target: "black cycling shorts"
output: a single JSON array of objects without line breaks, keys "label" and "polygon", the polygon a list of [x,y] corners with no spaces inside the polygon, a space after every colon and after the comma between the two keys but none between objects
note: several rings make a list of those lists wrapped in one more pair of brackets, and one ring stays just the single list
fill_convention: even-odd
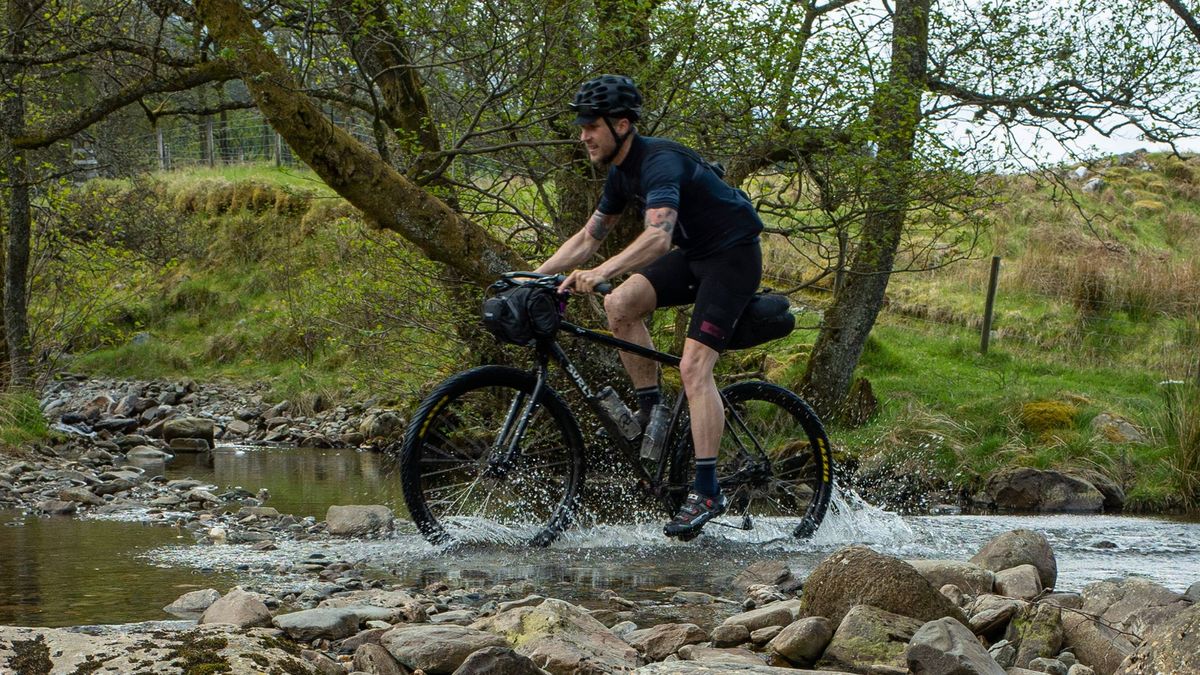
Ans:
[{"label": "black cycling shorts", "polygon": [[675,249],[656,260],[638,272],[646,277],[656,292],[656,308],[695,304],[687,336],[719,352],[723,351],[733,331],[735,323],[751,298],[758,290],[762,274],[762,256],[759,242],[755,241],[728,249],[698,260],[689,260],[682,249]]}]

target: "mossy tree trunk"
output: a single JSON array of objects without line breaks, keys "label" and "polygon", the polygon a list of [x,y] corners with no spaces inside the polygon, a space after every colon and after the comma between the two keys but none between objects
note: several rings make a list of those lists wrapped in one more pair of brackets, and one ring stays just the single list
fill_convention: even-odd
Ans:
[{"label": "mossy tree trunk", "polygon": [[870,111],[869,120],[878,152],[868,176],[866,212],[862,231],[853,254],[846,279],[826,313],[803,379],[802,388],[819,412],[827,417],[837,414],[850,388],[853,373],[882,305],[906,218],[915,176],[913,153],[916,133],[921,117],[921,100],[924,89],[928,43],[928,22],[931,0],[897,0],[893,21],[892,50],[889,78],[876,92]]},{"label": "mossy tree trunk", "polygon": [[[12,147],[11,140],[24,134],[26,111],[21,68],[12,64],[4,69],[4,101],[0,106],[0,122],[5,140],[5,197],[8,219],[4,271],[4,299],[3,308],[5,341],[8,348],[9,387],[27,387],[30,383],[31,364],[27,306],[31,232],[30,183],[25,151]],[[34,8],[27,0],[8,0],[5,9],[9,38],[5,46],[11,54],[19,55],[24,52]]]}]

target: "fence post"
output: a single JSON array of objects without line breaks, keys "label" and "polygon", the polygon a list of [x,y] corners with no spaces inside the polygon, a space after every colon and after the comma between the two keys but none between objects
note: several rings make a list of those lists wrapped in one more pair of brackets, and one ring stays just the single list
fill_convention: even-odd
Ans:
[{"label": "fence post", "polygon": [[167,162],[162,127],[156,124],[156,135],[159,166],[160,171],[165,171],[167,168]]},{"label": "fence post", "polygon": [[282,157],[282,144],[281,137],[278,133],[274,133],[274,161],[277,168],[281,167]]},{"label": "fence post", "polygon": [[215,166],[215,149],[214,136],[213,121],[211,116],[206,116],[205,124],[206,152],[206,159],[208,167],[211,168]]},{"label": "fence post", "polygon": [[1001,260],[1000,256],[993,256],[991,266],[988,290],[986,300],[983,321],[981,340],[981,353],[986,355],[988,350],[993,317],[994,303],[998,282],[998,278]]}]

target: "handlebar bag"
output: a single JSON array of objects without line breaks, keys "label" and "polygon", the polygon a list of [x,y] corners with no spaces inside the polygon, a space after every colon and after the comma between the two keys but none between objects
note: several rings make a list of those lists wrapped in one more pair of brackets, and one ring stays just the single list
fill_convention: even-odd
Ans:
[{"label": "handlebar bag", "polygon": [[484,301],[482,308],[482,320],[486,329],[502,342],[524,346],[537,340],[550,337],[557,331],[561,318],[558,299],[554,290],[537,286],[523,285],[503,289]]},{"label": "handlebar bag", "polygon": [[785,336],[791,333],[795,326],[795,318],[790,309],[790,301],[786,295],[767,293],[757,293],[752,298],[736,323],[733,333],[727,344],[727,349],[743,349],[759,345]]}]

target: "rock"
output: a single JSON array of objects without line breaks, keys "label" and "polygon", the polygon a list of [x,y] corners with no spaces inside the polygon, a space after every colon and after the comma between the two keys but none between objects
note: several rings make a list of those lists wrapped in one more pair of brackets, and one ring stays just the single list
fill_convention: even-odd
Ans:
[{"label": "rock", "polygon": [[126,454],[126,459],[131,461],[136,459],[157,460],[164,461],[173,458],[171,454],[163,451],[155,447],[146,445],[138,445],[129,450]]},{"label": "rock", "polygon": [[974,633],[982,635],[989,635],[998,629],[1005,628],[1013,617],[1023,610],[1027,603],[1011,598],[991,594],[981,596],[977,599],[972,610],[968,625]]},{"label": "rock", "polygon": [[708,634],[695,624],[661,624],[650,628],[632,631],[624,640],[635,648],[649,661],[659,661],[674,653],[685,644],[696,644],[707,640]]},{"label": "rock", "polygon": [[37,504],[37,509],[39,512],[51,515],[69,515],[75,513],[78,505],[72,501],[65,501],[57,499],[48,499],[42,501]]},{"label": "rock", "polygon": [[1200,602],[1200,580],[1191,584],[1185,592],[1184,597],[1194,602]]},{"label": "rock", "polygon": [[975,596],[992,592],[995,579],[993,572],[971,563],[951,560],[906,560],[916,571],[929,582],[932,587],[940,589],[943,585],[952,584],[965,593]]},{"label": "rock", "polygon": [[180,417],[165,421],[162,430],[162,438],[169,443],[175,438],[204,439],[210,448],[215,445],[213,420],[195,417]]},{"label": "rock", "polygon": [[973,498],[978,505],[1004,510],[1023,511],[1087,513],[1099,513],[1102,509],[1105,497],[1092,485],[1083,479],[1056,471],[1044,471],[1027,466],[1001,470],[989,477],[981,491]]},{"label": "rock", "polygon": [[363,643],[356,648],[353,655],[352,664],[356,671],[361,671],[375,675],[408,675],[409,671],[398,663],[387,650],[381,644]]},{"label": "rock", "polygon": [[298,642],[310,642],[317,639],[337,640],[351,636],[357,632],[360,620],[358,615],[354,610],[347,608],[319,608],[278,615],[274,617],[272,623]]},{"label": "rock", "polygon": [[378,438],[391,439],[398,438],[404,432],[404,419],[392,411],[383,411],[369,414],[360,423],[359,432],[367,439]]},{"label": "rock", "polygon": [[360,536],[371,533],[392,531],[393,512],[387,506],[378,505],[360,506],[356,505],[340,506],[335,505],[328,508],[326,519],[329,534],[336,536]]},{"label": "rock", "polygon": [[1004,596],[1026,600],[1032,600],[1042,592],[1042,586],[1038,568],[1030,564],[1024,564],[1012,568],[1001,570],[995,574],[995,587],[997,594]]},{"label": "rock", "polygon": [[961,608],[966,604],[966,597],[959,587],[953,584],[945,584],[939,588],[939,592],[950,600],[952,604]]},{"label": "rock", "polygon": [[750,641],[756,645],[762,645],[767,643],[779,634],[783,630],[783,626],[769,626],[753,631],[750,636]]},{"label": "rock", "polygon": [[825,617],[818,616],[801,619],[787,626],[767,644],[768,651],[778,654],[792,663],[804,666],[812,665],[821,656],[833,635],[832,623]]},{"label": "rock", "polygon": [[468,625],[477,618],[477,612],[469,609],[461,610],[449,610],[444,612],[440,612],[429,616],[429,622],[436,624],[449,624]]},{"label": "rock", "polygon": [[309,663],[322,675],[346,675],[347,671],[340,664],[324,654],[315,650],[307,649],[300,652],[300,658]]},{"label": "rock", "polygon": [[208,607],[199,620],[199,624],[232,624],[241,628],[256,626],[271,626],[271,615],[265,604],[257,595],[249,593],[239,588],[235,588]]},{"label": "rock", "polygon": [[766,560],[757,562],[749,566],[736,576],[731,583],[732,588],[744,594],[750,586],[758,584],[769,585],[778,585],[792,578],[792,572],[785,562],[776,560]]},{"label": "rock", "polygon": [[1089,180],[1083,185],[1082,190],[1089,193],[1101,191],[1107,184],[1103,178],[1097,176]]},{"label": "rock", "polygon": [[251,433],[252,428],[248,422],[238,419],[234,419],[226,427],[226,436],[233,436],[244,437]]},{"label": "rock", "polygon": [[686,645],[680,649],[679,658],[686,661],[702,661],[706,663],[723,665],[734,664],[765,665],[763,658],[748,649],[740,648],[726,648],[722,649],[692,645]]},{"label": "rock", "polygon": [[738,624],[736,625],[720,625],[714,628],[711,635],[711,641],[713,646],[718,648],[729,647],[734,647],[742,644],[749,640],[750,632],[746,626]]},{"label": "rock", "polygon": [[858,671],[882,667],[896,669],[899,673],[907,670],[905,655],[906,646],[918,629],[923,625],[922,621],[867,605],[860,605],[850,607],[836,630],[820,661],[819,666],[831,665]]},{"label": "rock", "polygon": [[1053,588],[1057,579],[1057,564],[1052,548],[1044,536],[1029,530],[1019,529],[1001,534],[988,541],[969,562],[994,572],[1032,563],[1038,570],[1042,588]]},{"label": "rock", "polygon": [[835,671],[819,671],[774,667],[759,664],[722,662],[712,663],[692,660],[656,663],[644,666],[633,672],[637,675],[847,675],[846,673]]},{"label": "rock", "polygon": [[1083,166],[1079,166],[1072,171],[1071,174],[1076,180],[1081,180],[1085,178],[1089,175],[1089,170]]},{"label": "rock", "polygon": [[710,605],[720,599],[707,593],[688,591],[677,591],[670,599],[671,603],[683,605]]},{"label": "rock", "polygon": [[64,502],[75,502],[82,504],[93,506],[99,506],[105,504],[105,500],[100,497],[87,488],[81,487],[70,487],[59,490],[57,497]]},{"label": "rock", "polygon": [[913,636],[905,652],[905,658],[910,671],[927,675],[1004,675],[1004,670],[980,644],[972,631],[952,619],[944,618],[923,624]]},{"label": "rock", "polygon": [[187,619],[199,619],[207,609],[221,597],[219,592],[211,588],[185,593],[162,609],[167,613]]},{"label": "rock", "polygon": [[1068,612],[1063,614],[1064,642],[1080,660],[1102,675],[1111,675],[1136,648],[1126,634],[1148,635],[1153,626],[1170,620],[1189,607],[1189,603],[1180,595],[1146,580],[1132,577],[1126,579],[1102,581],[1088,585],[1083,591],[1083,605],[1080,612]]},{"label": "rock", "polygon": [[544,596],[534,594],[518,600],[500,603],[497,607],[497,612],[499,613],[520,607],[530,607],[539,605],[545,600]]},{"label": "rock", "polygon": [[382,636],[381,644],[396,661],[410,669],[421,669],[432,675],[453,673],[474,651],[489,647],[508,647],[507,642],[502,637],[477,629],[452,625],[409,625],[394,628]]},{"label": "rock", "polygon": [[919,619],[923,622],[949,616],[966,624],[966,616],[912,567],[902,561],[879,553],[867,547],[857,545],[842,548],[820,562],[807,579],[801,604],[801,614],[825,616],[835,624],[840,624],[847,611],[854,605],[867,605]]},{"label": "rock", "polygon": [[637,624],[631,621],[622,621],[612,626],[608,629],[615,635],[628,642],[628,635],[637,630],[638,630]]},{"label": "rock", "polygon": [[1095,675],[1095,671],[1090,667],[1080,664],[1074,664],[1068,667],[1067,675]]},{"label": "rock", "polygon": [[785,626],[790,624],[796,619],[801,606],[801,600],[787,600],[769,604],[763,607],[734,615],[724,620],[723,625],[742,625],[750,632],[769,626]]},{"label": "rock", "polygon": [[276,518],[280,516],[278,510],[273,507],[257,506],[243,506],[238,512],[238,516],[253,516],[257,518]]},{"label": "rock", "polygon": [[139,420],[122,417],[109,417],[92,423],[92,428],[97,431],[106,431],[116,433],[126,433],[131,432],[137,429],[139,425]]},{"label": "rock", "polygon": [[1093,432],[1111,443],[1122,444],[1134,443],[1139,444],[1146,444],[1147,440],[1143,431],[1126,419],[1118,415],[1104,412],[1093,418],[1090,425]]},{"label": "rock", "polygon": [[1003,668],[1013,668],[1016,658],[1016,648],[1006,640],[1000,640],[989,648],[989,653],[996,662]]},{"label": "rock", "polygon": [[577,672],[586,675],[592,673],[622,672],[638,667],[638,652],[612,633],[583,609],[564,601],[550,598],[536,607],[521,607],[477,621],[473,627],[501,634],[522,654],[531,658],[551,673]]},{"label": "rock", "polygon": [[1029,665],[1029,670],[1036,672],[1046,673],[1049,675],[1067,675],[1068,668],[1061,662],[1055,659],[1043,657],[1039,657],[1032,660]]},{"label": "rock", "polygon": [[549,675],[548,671],[539,668],[531,659],[505,647],[488,647],[472,653],[452,675]]},{"label": "rock", "polygon": [[1006,637],[1017,649],[1015,665],[1019,667],[1028,667],[1037,670],[1030,662],[1038,658],[1052,658],[1059,653],[1063,643],[1064,633],[1061,618],[1061,610],[1058,606],[1046,604],[1037,604],[1032,607],[1032,611],[1018,616],[1011,622]]},{"label": "rock", "polygon": [[210,443],[206,439],[190,438],[174,438],[168,443],[169,448],[178,452],[185,452],[194,453],[205,452],[211,449]]}]

